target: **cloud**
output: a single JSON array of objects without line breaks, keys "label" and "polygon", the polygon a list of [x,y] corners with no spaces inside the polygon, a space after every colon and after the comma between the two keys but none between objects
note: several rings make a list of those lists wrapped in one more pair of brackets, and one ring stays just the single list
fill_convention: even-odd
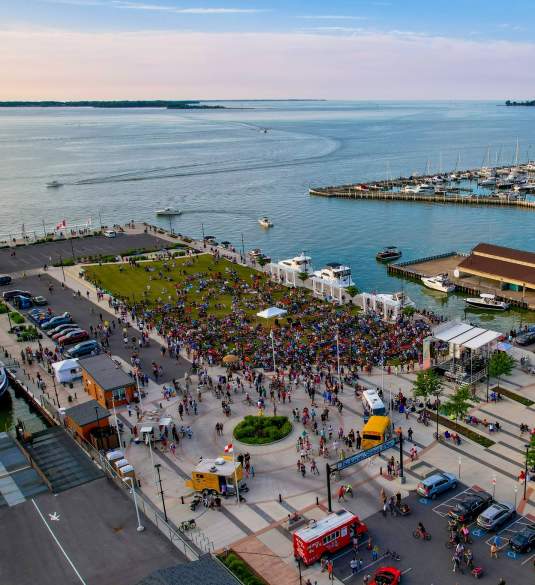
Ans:
[{"label": "cloud", "polygon": [[43,0],[45,3],[78,6],[96,6],[110,8],[144,11],[164,12],[178,14],[189,14],[198,15],[213,14],[217,15],[230,14],[248,14],[265,12],[268,10],[251,8],[217,7],[198,7],[182,8],[170,5],[148,3],[136,2],[128,0],[111,0],[111,2],[105,2],[102,0]]},{"label": "cloud", "polygon": [[304,15],[297,18],[312,20],[367,20],[370,18],[366,16],[346,15]]},{"label": "cloud", "polygon": [[89,32],[17,29],[2,31],[0,99],[104,99],[149,98],[220,99],[300,97],[338,99],[499,99],[528,97],[535,84],[535,43],[485,40],[480,41],[450,38],[377,33],[354,35],[332,33],[219,33],[163,31],[118,32]]}]

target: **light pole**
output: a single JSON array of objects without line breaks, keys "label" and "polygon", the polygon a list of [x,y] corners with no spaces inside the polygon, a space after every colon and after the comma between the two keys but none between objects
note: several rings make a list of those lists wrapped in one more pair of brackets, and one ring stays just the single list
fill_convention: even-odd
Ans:
[{"label": "light pole", "polygon": [[[55,376],[53,373],[52,375],[52,379],[55,393],[57,405],[59,409],[60,407],[59,399],[58,394],[55,380]],[[97,415],[98,417],[98,414]]]},{"label": "light pole", "polygon": [[298,564],[299,578],[299,584],[302,585],[302,577],[301,562],[301,558],[299,555],[296,560],[297,564]]},{"label": "light pole", "polygon": [[340,326],[336,325],[336,338],[335,336],[336,341],[337,361],[337,367],[338,381],[340,385],[341,383],[340,370],[340,363],[339,342],[339,327]]},{"label": "light pole", "polygon": [[136,493],[135,488],[134,481],[132,477],[123,477],[124,481],[127,482],[129,481],[131,485],[136,514],[138,526],[137,527],[137,532],[141,532],[144,531],[144,527],[141,523],[139,509],[138,509]]},{"label": "light pole", "polygon": [[526,451],[525,466],[525,476],[524,480],[523,497],[524,501],[527,501],[527,488],[528,468],[528,464],[529,450],[531,446],[530,444],[525,444]]},{"label": "light pole", "polygon": [[271,329],[270,334],[271,341],[272,347],[273,368],[274,373],[275,375],[276,369],[275,348],[274,343],[274,336],[273,329]]},{"label": "light pole", "polygon": [[496,480],[496,475],[493,475],[492,483],[493,487],[493,500],[495,496]]},{"label": "light pole", "polygon": [[156,468],[158,476],[158,480],[160,489],[160,494],[162,502],[163,509],[165,521],[168,522],[168,518],[167,516],[164,497],[163,493],[162,484],[160,473],[160,469],[161,465],[162,464],[158,463],[153,466]]},{"label": "light pole", "polygon": [[458,478],[461,479],[461,466],[462,460],[460,456],[459,455],[458,462]]},{"label": "light pole", "polygon": [[122,445],[122,444],[117,415],[116,411],[114,398],[113,391],[112,392],[111,396],[112,400],[112,405],[115,422],[119,446],[120,449]]},{"label": "light pole", "polygon": [[517,498],[518,488],[517,484],[514,484],[514,503],[515,509],[516,511],[517,503]]}]

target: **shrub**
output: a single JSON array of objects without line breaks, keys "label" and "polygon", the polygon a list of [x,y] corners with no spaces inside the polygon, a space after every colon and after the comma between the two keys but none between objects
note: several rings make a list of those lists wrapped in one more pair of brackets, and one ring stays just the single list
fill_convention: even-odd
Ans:
[{"label": "shrub", "polygon": [[260,445],[275,442],[287,436],[292,431],[292,425],[288,418],[284,416],[247,416],[234,428],[234,435],[236,439],[248,444],[256,444]]},{"label": "shrub", "polygon": [[0,314],[4,314],[8,312],[8,308],[7,307],[4,303],[0,303]]},{"label": "shrub", "polygon": [[232,552],[230,552],[225,555],[221,555],[218,557],[235,576],[245,585],[266,585],[266,581],[254,573],[247,563]]},{"label": "shrub", "polygon": [[25,320],[23,316],[20,313],[16,312],[11,312],[9,315],[11,319],[12,322],[16,324],[21,324],[25,322]]},{"label": "shrub", "polygon": [[62,261],[56,262],[52,265],[55,267],[59,267],[63,266],[65,267],[70,266],[74,266],[75,264],[75,262],[73,258],[64,258],[66,259],[62,259]]}]

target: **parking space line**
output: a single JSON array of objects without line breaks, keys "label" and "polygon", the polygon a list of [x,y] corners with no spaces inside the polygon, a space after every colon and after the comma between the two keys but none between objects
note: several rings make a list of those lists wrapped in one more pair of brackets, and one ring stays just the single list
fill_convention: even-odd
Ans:
[{"label": "parking space line", "polygon": [[357,574],[364,571],[380,562],[389,556],[385,554],[377,558],[376,560],[361,568],[358,572],[354,574],[352,573],[347,576],[342,581],[346,581],[353,577],[357,576]]},{"label": "parking space line", "polygon": [[404,575],[411,571],[412,571],[412,567],[411,567],[409,568],[408,568],[401,572],[403,573],[400,574]]},{"label": "parking space line", "polygon": [[535,553],[534,553],[523,561],[522,561],[521,565],[523,565],[525,564],[534,558],[535,558]]},{"label": "parking space line", "polygon": [[34,500],[32,498],[32,502],[40,517],[59,548],[70,565],[79,579],[82,585],[87,585],[86,581],[82,577],[76,568],[74,564],[70,558],[67,554],[60,542],[47,522],[44,516]]},{"label": "parking space line", "polygon": [[[468,495],[472,495],[478,493],[472,488],[466,488],[466,489],[451,497],[437,505],[433,508],[433,512],[437,514],[442,517],[446,516],[449,510],[453,509],[457,503],[463,499],[462,496]],[[439,509],[446,506],[447,510],[445,512]]]}]

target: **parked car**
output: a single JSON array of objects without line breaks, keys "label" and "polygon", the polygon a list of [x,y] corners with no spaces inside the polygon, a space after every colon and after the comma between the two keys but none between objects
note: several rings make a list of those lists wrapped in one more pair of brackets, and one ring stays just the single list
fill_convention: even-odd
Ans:
[{"label": "parked car", "polygon": [[478,526],[486,530],[495,530],[498,528],[515,514],[515,506],[510,503],[504,503],[496,502],[478,516],[477,521]]},{"label": "parked car", "polygon": [[47,334],[51,337],[60,332],[70,328],[76,328],[79,326],[75,323],[63,323],[52,329],[47,331]]},{"label": "parked car", "polygon": [[492,496],[484,491],[476,494],[472,494],[465,497],[459,502],[456,505],[453,510],[449,511],[448,515],[453,519],[462,523],[470,521],[477,516],[492,504],[493,500]]},{"label": "parked car", "polygon": [[427,477],[418,484],[417,490],[418,494],[426,498],[435,499],[440,494],[450,489],[455,489],[457,486],[457,477],[453,474],[443,472],[445,473],[436,473]]},{"label": "parked car", "polygon": [[95,353],[95,354],[100,352],[100,347],[96,340],[90,340],[84,341],[75,345],[70,349],[66,353],[68,357],[73,358],[77,358],[81,357]]},{"label": "parked car", "polygon": [[30,297],[19,295],[12,297],[11,301],[16,308],[20,310],[24,310],[29,308],[33,305],[32,300]]},{"label": "parked car", "polygon": [[41,296],[36,296],[32,298],[34,305],[39,306],[44,306],[48,304],[48,300],[45,297]]},{"label": "parked car", "polygon": [[535,343],[535,331],[528,331],[528,332],[518,335],[515,340],[516,344],[522,346],[526,346]]},{"label": "parked car", "polygon": [[58,339],[58,343],[63,346],[68,345],[74,344],[89,339],[89,334],[84,330],[76,330],[70,332],[63,336]]},{"label": "parked car", "polygon": [[8,275],[0,275],[0,285],[2,285],[2,286],[10,284],[12,281],[12,277]]},{"label": "parked car", "polygon": [[104,236],[110,238],[114,238],[118,235],[117,234],[114,230],[107,230],[103,232],[103,234]]},{"label": "parked car", "polygon": [[377,569],[370,584],[371,585],[399,585],[401,582],[401,578],[402,574],[400,570],[395,567],[389,566],[387,567],[381,567]]},{"label": "parked car", "polygon": [[2,296],[5,301],[9,301],[15,297],[18,296],[24,296],[30,298],[33,296],[30,292],[16,289],[12,290],[3,292]]},{"label": "parked car", "polygon": [[80,331],[81,329],[77,324],[73,325],[67,324],[68,326],[51,336],[53,340],[57,341],[58,340],[62,337],[73,331]]},{"label": "parked car", "polygon": [[511,549],[517,552],[524,553],[528,553],[535,549],[535,527],[526,527],[521,531],[515,534],[510,540],[509,545]]},{"label": "parked car", "polygon": [[61,315],[57,316],[45,321],[41,326],[44,330],[52,329],[58,325],[65,323],[71,323],[72,319],[69,313],[66,312]]},{"label": "parked car", "polygon": [[54,315],[51,313],[46,312],[40,309],[34,309],[28,312],[28,318],[35,323],[39,325],[46,322],[51,319]]}]

